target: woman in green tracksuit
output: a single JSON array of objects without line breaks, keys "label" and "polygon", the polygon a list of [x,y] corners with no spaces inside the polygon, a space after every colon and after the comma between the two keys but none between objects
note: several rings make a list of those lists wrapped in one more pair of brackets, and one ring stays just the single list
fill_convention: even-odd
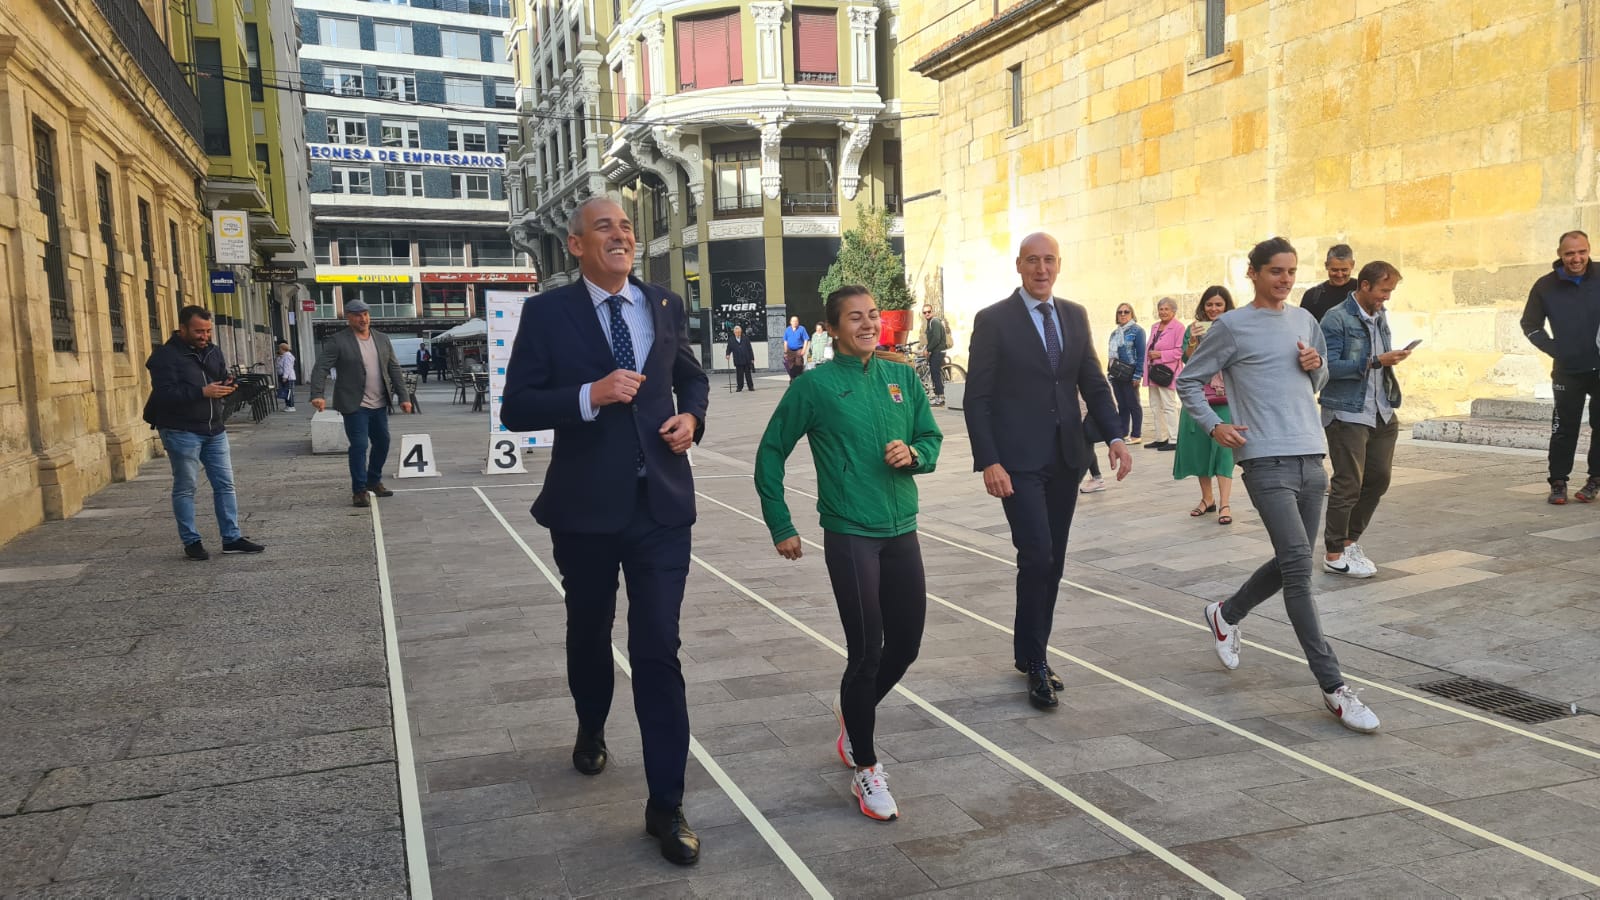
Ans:
[{"label": "woman in green tracksuit", "polygon": [[780,556],[797,561],[803,548],[785,500],[783,480],[786,461],[799,439],[807,436],[816,468],[825,561],[846,636],[848,658],[835,711],[842,727],[835,747],[844,763],[853,768],[852,790],[864,815],[887,822],[899,816],[882,766],[875,757],[873,738],[876,706],[901,679],[918,653],[926,614],[925,578],[916,530],[917,492],[912,475],[933,471],[943,439],[918,376],[910,366],[874,356],[880,332],[879,311],[867,288],[846,285],[827,296],[825,313],[834,348],[834,358],[792,382],[771,418],[756,454],[755,478],[764,518]]}]

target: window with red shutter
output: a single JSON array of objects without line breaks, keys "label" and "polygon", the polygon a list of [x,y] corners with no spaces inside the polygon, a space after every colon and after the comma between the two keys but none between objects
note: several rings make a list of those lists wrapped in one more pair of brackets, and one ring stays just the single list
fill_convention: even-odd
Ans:
[{"label": "window with red shutter", "polygon": [[807,9],[796,8],[793,15],[795,42],[796,78],[800,83],[838,83],[837,16],[835,10]]},{"label": "window with red shutter", "polygon": [[651,96],[652,86],[650,80],[650,61],[648,43],[644,38],[640,38],[637,45],[639,62],[640,80],[640,88],[641,106],[648,103]]},{"label": "window with red shutter", "polygon": [[742,40],[739,11],[731,10],[714,14],[680,19],[676,23],[679,90],[685,91],[742,84]]},{"label": "window with red shutter", "polygon": [[623,68],[613,69],[615,84],[615,92],[618,118],[626,118],[629,112],[626,80]]},{"label": "window with red shutter", "polygon": [[695,88],[695,48],[694,39],[695,21],[691,19],[679,19],[674,23],[675,29],[678,78],[678,91],[691,90]]}]

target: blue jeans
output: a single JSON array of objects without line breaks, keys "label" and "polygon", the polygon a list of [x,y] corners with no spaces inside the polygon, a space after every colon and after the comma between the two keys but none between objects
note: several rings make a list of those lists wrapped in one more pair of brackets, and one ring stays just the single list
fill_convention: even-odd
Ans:
[{"label": "blue jeans", "polygon": [[389,452],[390,438],[387,408],[370,409],[363,407],[352,413],[344,414],[343,423],[350,445],[348,454],[352,488],[352,493],[362,493],[381,481]]},{"label": "blue jeans", "polygon": [[278,391],[278,399],[287,407],[293,407],[293,397],[294,379],[281,379]]},{"label": "blue jeans", "polygon": [[158,431],[173,471],[172,505],[181,540],[187,545],[202,539],[196,528],[194,498],[199,470],[203,466],[212,489],[215,513],[224,543],[241,538],[229,443],[226,433],[209,436],[187,431],[163,428]]}]

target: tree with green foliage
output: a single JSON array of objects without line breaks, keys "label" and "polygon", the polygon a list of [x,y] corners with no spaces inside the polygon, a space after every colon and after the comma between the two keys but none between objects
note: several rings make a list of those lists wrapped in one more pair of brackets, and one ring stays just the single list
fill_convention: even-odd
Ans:
[{"label": "tree with green foliage", "polygon": [[905,282],[903,258],[893,250],[890,240],[890,217],[887,210],[857,205],[857,225],[843,234],[839,255],[819,283],[819,293],[825,297],[834,290],[847,284],[859,284],[868,287],[881,310],[902,310],[911,308],[913,300]]}]

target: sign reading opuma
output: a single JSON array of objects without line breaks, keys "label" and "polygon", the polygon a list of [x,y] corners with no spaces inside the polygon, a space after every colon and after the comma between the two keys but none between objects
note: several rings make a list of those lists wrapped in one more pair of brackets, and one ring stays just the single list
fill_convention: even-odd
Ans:
[{"label": "sign reading opuma", "polygon": [[309,159],[343,162],[431,166],[458,168],[506,169],[506,155],[497,153],[476,153],[331,144],[308,144]]}]

